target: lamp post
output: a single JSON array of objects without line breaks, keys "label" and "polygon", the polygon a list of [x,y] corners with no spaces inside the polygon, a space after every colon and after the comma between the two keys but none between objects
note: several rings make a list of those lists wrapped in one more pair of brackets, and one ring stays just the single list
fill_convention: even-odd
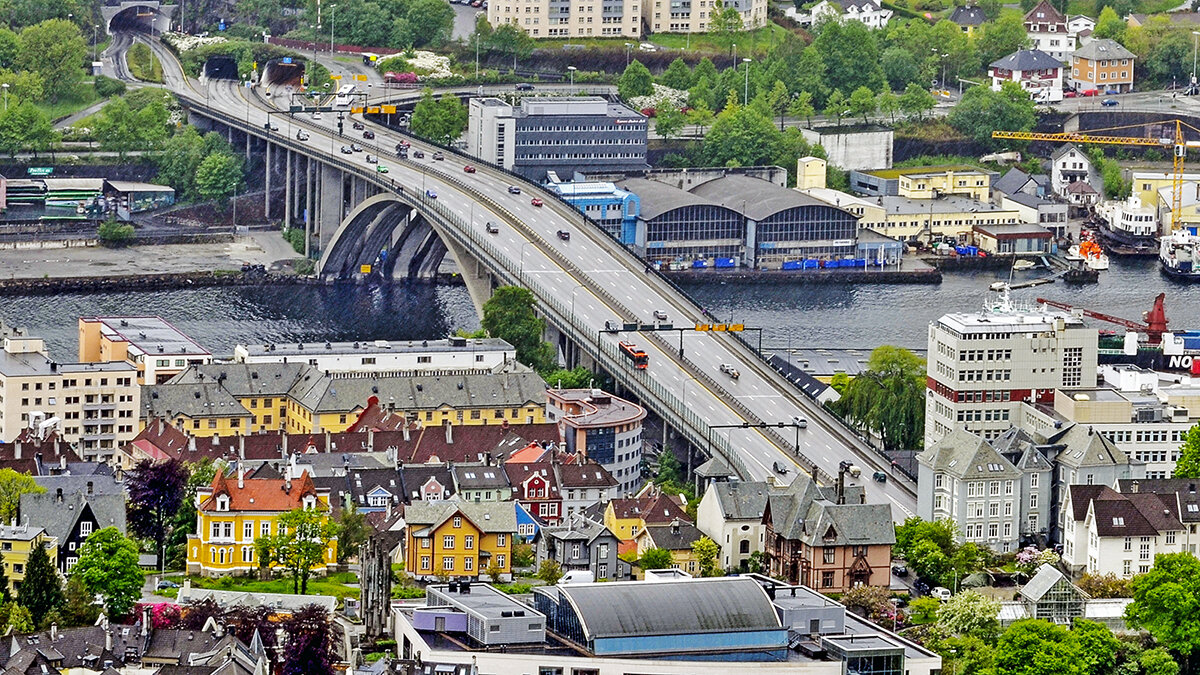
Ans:
[{"label": "lamp post", "polygon": [[97,56],[97,46],[98,24],[94,24],[93,29],[93,56],[92,60],[96,62]]},{"label": "lamp post", "polygon": [[330,54],[332,59],[334,52],[334,28],[335,24],[334,17],[334,13],[337,7],[335,4],[330,7]]},{"label": "lamp post", "polygon": [[626,67],[628,68],[630,64],[631,60],[631,50],[633,46],[633,43],[626,42],[624,45],[626,49]]},{"label": "lamp post", "polygon": [[574,89],[574,75],[577,69],[575,66],[566,66],[569,73],[570,81],[570,89],[573,93]]},{"label": "lamp post", "polygon": [[749,66],[751,59],[747,57],[742,59],[742,61],[745,65],[744,70],[744,94],[743,103],[744,105],[748,104],[748,76]]},{"label": "lamp post", "polygon": [[733,43],[732,44],[732,52],[733,60],[736,67],[737,59],[737,43],[735,42]]},{"label": "lamp post", "polygon": [[1193,66],[1191,80],[1192,87],[1195,87],[1197,80],[1197,49],[1200,48],[1200,32],[1196,31],[1192,31],[1194,41],[1193,60]]},{"label": "lamp post", "polygon": [[7,110],[8,92],[10,85],[9,83],[4,83],[0,85],[3,89],[3,94],[4,102],[3,104],[5,113]]}]

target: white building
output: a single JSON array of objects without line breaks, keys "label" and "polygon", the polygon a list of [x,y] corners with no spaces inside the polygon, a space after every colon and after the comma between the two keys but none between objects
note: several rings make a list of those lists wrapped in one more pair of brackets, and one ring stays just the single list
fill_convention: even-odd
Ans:
[{"label": "white building", "polygon": [[193,365],[211,363],[213,354],[160,316],[111,316],[107,317],[78,317],[79,361],[85,363],[99,363],[124,360],[136,366],[139,384],[161,384]]},{"label": "white building", "polygon": [[1032,49],[1046,53],[1061,63],[1067,62],[1075,48],[1075,36],[1069,32],[1066,16],[1060,12],[1047,0],[1042,0],[1024,16],[1024,22],[1027,36],[1030,40]]},{"label": "white building", "polygon": [[709,484],[697,508],[697,527],[707,536],[720,545],[720,567],[726,570],[736,570],[746,563],[754,552],[763,552],[765,545],[765,526],[763,518],[769,494],[769,486],[764,482],[714,481]]},{"label": "white building", "polygon": [[1190,533],[1180,518],[1179,500],[1173,496],[1135,491],[1122,495],[1106,485],[1071,485],[1069,492],[1063,549],[1063,561],[1072,571],[1096,574],[1114,574],[1124,579],[1149,572],[1157,553],[1180,553],[1191,547]]},{"label": "white building", "polygon": [[647,413],[641,406],[599,390],[585,389],[551,389],[547,390],[547,421],[559,425],[565,451],[581,455],[605,468],[617,482],[614,491],[618,495],[637,493],[643,481],[641,475],[643,422]]},{"label": "white building", "polygon": [[[652,32],[689,33],[703,33],[709,30],[712,18],[718,8],[718,0],[643,0],[642,17],[644,25]],[[766,0],[724,0],[720,8],[733,8],[739,13],[744,29],[760,28],[766,24],[768,4]],[[637,2],[633,6],[636,12]]]},{"label": "white building", "polygon": [[420,374],[434,372],[444,374],[476,374],[493,372],[516,361],[515,348],[503,340],[494,338],[474,339],[452,337],[442,340],[406,341],[388,341],[384,340],[351,342],[239,344],[234,348],[234,361],[240,363],[305,363],[325,373],[358,373]]},{"label": "white building", "polygon": [[1008,81],[1017,82],[1038,103],[1049,103],[1063,100],[1063,64],[1055,57],[1035,49],[1018,51],[990,64],[988,72],[993,90],[999,91],[1003,82]]},{"label": "white building", "polygon": [[1091,194],[1098,194],[1103,186],[1099,174],[1095,170],[1087,154],[1072,144],[1064,144],[1052,153],[1051,160],[1051,186],[1054,193],[1062,197],[1070,198],[1072,191],[1068,189],[1072,183],[1083,182],[1091,187]]},{"label": "white building", "polygon": [[953,429],[965,429],[989,439],[994,438],[1016,422],[1022,401],[1052,404],[1056,389],[1094,385],[1097,365],[1098,333],[1094,328],[1085,327],[1081,318],[1063,312],[1017,307],[1005,291],[989,299],[978,313],[949,313],[929,325],[927,371],[930,391],[926,401],[925,447],[929,447]]},{"label": "white building", "polygon": [[1068,35],[1074,39],[1077,47],[1085,45],[1091,41],[1096,22],[1094,18],[1084,15],[1072,15],[1068,17],[1067,26]]},{"label": "white building", "polygon": [[602,3],[592,0],[493,0],[487,7],[487,20],[495,28],[507,23],[517,25],[533,38],[562,37],[611,36],[637,38],[642,35],[642,15],[638,5],[646,0],[623,0]]},{"label": "white building", "polygon": [[822,0],[811,9],[811,22],[815,24],[825,20],[834,19],[846,21],[856,21],[862,23],[870,28],[877,29],[885,27],[893,14],[892,10],[883,8],[876,0]]}]

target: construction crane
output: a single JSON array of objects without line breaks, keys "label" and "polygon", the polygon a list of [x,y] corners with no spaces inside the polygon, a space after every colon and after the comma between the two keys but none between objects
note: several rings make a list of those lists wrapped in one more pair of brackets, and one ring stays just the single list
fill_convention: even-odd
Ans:
[{"label": "construction crane", "polygon": [[[993,138],[1018,140],[1060,142],[1127,146],[1131,145],[1161,148],[1170,148],[1173,156],[1172,205],[1172,229],[1178,228],[1181,215],[1182,181],[1184,162],[1189,148],[1200,148],[1200,140],[1186,140],[1184,136],[1185,127],[1200,136],[1200,130],[1178,119],[1089,130],[1087,133],[1077,132],[1044,133],[1038,132],[992,131]],[[1131,129],[1148,129],[1174,124],[1174,136],[1155,138],[1113,135],[1106,133]]]},{"label": "construction crane", "polygon": [[1154,345],[1161,344],[1162,336],[1167,330],[1169,321],[1166,316],[1164,307],[1165,293],[1160,293],[1155,299],[1152,308],[1148,311],[1143,313],[1143,323],[1137,322],[1082,308],[1075,307],[1066,303],[1041,298],[1037,298],[1037,303],[1072,312],[1078,312],[1085,316],[1125,327],[1133,331],[1146,334],[1149,344]]}]

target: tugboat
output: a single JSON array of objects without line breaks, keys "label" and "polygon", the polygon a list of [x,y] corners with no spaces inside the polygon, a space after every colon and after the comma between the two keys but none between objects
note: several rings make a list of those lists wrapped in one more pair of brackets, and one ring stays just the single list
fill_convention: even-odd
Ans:
[{"label": "tugboat", "polygon": [[1159,257],[1163,272],[1173,279],[1179,279],[1189,281],[1200,281],[1200,238],[1195,233],[1195,228],[1177,230],[1172,233],[1161,238],[1160,242]]}]

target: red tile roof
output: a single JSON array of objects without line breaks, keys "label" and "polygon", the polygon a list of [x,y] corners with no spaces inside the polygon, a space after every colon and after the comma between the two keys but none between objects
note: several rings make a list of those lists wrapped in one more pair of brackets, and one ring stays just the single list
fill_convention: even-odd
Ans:
[{"label": "red tile roof", "polygon": [[541,461],[546,457],[547,451],[543,446],[537,443],[530,443],[529,445],[511,454],[505,461],[515,463],[528,463]]},{"label": "red tile roof", "polygon": [[[49,472],[52,468],[60,466],[63,459],[70,463],[83,461],[71,444],[61,438],[56,431],[51,430],[40,440],[32,429],[24,429],[12,442],[0,444],[0,468],[9,468],[20,473],[35,475]],[[41,453],[41,466],[38,465],[38,453]]]},{"label": "red tile roof", "polygon": [[634,498],[623,498],[611,500],[615,516],[620,519],[640,518],[647,524],[668,524],[676,518],[688,523],[693,522],[684,510],[668,495],[657,493],[649,496]]},{"label": "red tile roof", "polygon": [[290,482],[290,490],[286,480],[278,479],[262,479],[244,478],[243,487],[239,487],[236,475],[225,476],[222,472],[218,472],[209,488],[207,498],[202,501],[199,510],[212,512],[216,510],[216,498],[223,494],[230,496],[229,511],[289,511],[301,507],[305,496],[316,496],[318,491],[307,473]]}]

